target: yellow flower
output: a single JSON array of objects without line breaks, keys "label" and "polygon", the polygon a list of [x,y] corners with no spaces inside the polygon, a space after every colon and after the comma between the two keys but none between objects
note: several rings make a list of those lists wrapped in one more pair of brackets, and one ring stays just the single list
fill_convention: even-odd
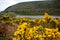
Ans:
[{"label": "yellow flower", "polygon": [[44,14],[44,19],[50,19],[52,17],[47,14],[49,13],[47,13]]},{"label": "yellow flower", "polygon": [[18,40],[15,38],[11,39],[14,40]]},{"label": "yellow flower", "polygon": [[[44,17],[45,18],[41,20],[41,19],[38,18],[33,20],[26,18],[20,18],[16,20],[18,21],[19,19],[20,23],[17,28],[17,29],[14,33],[14,35],[15,37],[11,39],[16,40],[21,40],[19,39],[24,40],[24,38],[28,40],[31,40],[32,37],[32,40],[38,40],[35,38],[41,39],[39,40],[44,40],[45,36],[46,37],[52,38],[50,37],[56,38],[60,38],[60,31],[59,33],[58,28],[55,28],[53,29],[49,27],[50,28],[44,28],[43,26],[44,24],[39,23],[42,21],[43,23],[50,24],[50,25],[46,25],[49,26],[51,25],[52,27],[52,25],[51,24],[47,22],[49,19],[50,18],[52,17],[47,14],[49,13],[45,13]],[[58,21],[60,21],[55,19],[56,20],[54,20],[58,25]],[[53,19],[52,18],[49,22],[53,20]],[[23,22],[23,21],[27,21],[28,22]],[[29,27],[32,26],[34,27]],[[46,19],[47,19],[48,20],[46,20]],[[33,39],[33,37],[34,37],[34,38]]]},{"label": "yellow flower", "polygon": [[44,38],[40,38],[40,40],[44,40]]},{"label": "yellow flower", "polygon": [[55,35],[53,35],[53,38],[55,38]]},{"label": "yellow flower", "polygon": [[40,35],[39,34],[39,38],[42,38],[44,36]]},{"label": "yellow flower", "polygon": [[39,26],[34,26],[33,30],[35,31],[39,29]]},{"label": "yellow flower", "polygon": [[30,35],[27,39],[31,39]]},{"label": "yellow flower", "polygon": [[56,34],[59,39],[60,37],[60,32],[57,32]]},{"label": "yellow flower", "polygon": [[38,33],[35,37],[37,37],[35,38],[39,37]]},{"label": "yellow flower", "polygon": [[52,32],[52,29],[46,28],[44,29],[47,31]]},{"label": "yellow flower", "polygon": [[53,28],[53,32],[58,32],[58,28],[54,29]]},{"label": "yellow flower", "polygon": [[24,22],[24,23],[18,26],[18,28],[26,28],[27,26],[26,25],[28,24]]},{"label": "yellow flower", "polygon": [[32,30],[30,27],[29,35],[32,36],[33,31]]},{"label": "yellow flower", "polygon": [[48,22],[45,20],[43,20],[43,22]]},{"label": "yellow flower", "polygon": [[48,37],[51,37],[51,35],[48,35]]},{"label": "yellow flower", "polygon": [[22,24],[27,25],[27,23],[25,22]]},{"label": "yellow flower", "polygon": [[58,32],[58,28],[56,28],[55,31]]},{"label": "yellow flower", "polygon": [[24,31],[22,31],[22,34],[24,34]]},{"label": "yellow flower", "polygon": [[56,24],[59,24],[59,20],[55,19],[54,20]]},{"label": "yellow flower", "polygon": [[19,31],[16,31],[14,34],[15,36],[19,34]]},{"label": "yellow flower", "polygon": [[49,17],[48,13],[45,13],[44,15],[44,19],[48,18]]},{"label": "yellow flower", "polygon": [[48,31],[45,31],[45,34],[48,35],[49,34]]}]

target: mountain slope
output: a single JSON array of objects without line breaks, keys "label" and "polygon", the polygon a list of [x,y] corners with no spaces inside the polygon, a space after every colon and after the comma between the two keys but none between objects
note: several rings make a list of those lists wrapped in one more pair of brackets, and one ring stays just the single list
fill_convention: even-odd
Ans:
[{"label": "mountain slope", "polygon": [[25,15],[40,15],[41,13],[41,15],[45,13],[46,12],[47,12],[52,15],[60,15],[60,7],[59,9],[60,5],[60,2],[56,1],[34,1],[32,2],[27,2],[19,3],[9,7],[5,10],[3,11],[6,12],[15,12],[16,14]]}]

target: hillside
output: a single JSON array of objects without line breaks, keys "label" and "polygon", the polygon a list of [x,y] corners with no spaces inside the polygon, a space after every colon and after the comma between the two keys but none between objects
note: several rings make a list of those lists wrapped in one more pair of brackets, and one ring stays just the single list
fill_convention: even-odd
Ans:
[{"label": "hillside", "polygon": [[20,15],[41,15],[45,13],[46,12],[48,12],[50,16],[51,15],[60,15],[60,7],[59,9],[60,5],[60,2],[56,1],[34,1],[32,2],[27,2],[19,3],[9,7],[3,11],[6,12],[13,12]]}]

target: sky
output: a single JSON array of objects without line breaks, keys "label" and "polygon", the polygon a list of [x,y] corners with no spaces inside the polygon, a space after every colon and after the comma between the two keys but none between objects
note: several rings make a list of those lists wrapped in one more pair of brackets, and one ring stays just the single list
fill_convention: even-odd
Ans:
[{"label": "sky", "polygon": [[0,0],[0,11],[2,11],[6,9],[8,7],[15,4],[22,2],[34,1],[45,1],[43,0]]},{"label": "sky", "polygon": [[0,0],[0,11],[2,11],[6,9],[6,8],[10,6],[18,3],[21,2],[33,1],[39,1],[37,0]]}]

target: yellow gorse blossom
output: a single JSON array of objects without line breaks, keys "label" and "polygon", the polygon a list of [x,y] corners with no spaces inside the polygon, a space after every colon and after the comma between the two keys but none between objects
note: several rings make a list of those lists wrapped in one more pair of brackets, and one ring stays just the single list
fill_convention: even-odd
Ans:
[{"label": "yellow gorse blossom", "polygon": [[49,13],[45,13],[44,18],[44,19],[48,19],[53,18],[49,15],[47,14]]},{"label": "yellow gorse blossom", "polygon": [[[45,20],[50,18],[52,17],[47,14],[49,13],[45,13],[44,18],[44,19],[39,19],[39,18],[32,20],[34,19],[23,18],[19,18],[20,22],[21,21],[17,28],[18,29],[14,32],[14,36],[12,40],[50,40],[50,39],[54,40],[54,39],[58,40],[59,39],[60,40],[60,34],[58,26],[55,28],[53,28],[53,27],[50,22],[51,22],[52,20],[51,18],[51,21],[50,21],[50,19],[48,24],[47,22],[48,20]],[[58,20],[54,19],[53,20],[57,25],[58,24],[60,23]],[[49,27],[52,26],[52,28]],[[24,21],[24,22],[23,23],[23,21]],[[54,24],[54,23],[53,22],[53,24]],[[56,25],[55,24],[55,26],[56,26]],[[45,26],[47,27],[44,27]]]},{"label": "yellow gorse blossom", "polygon": [[54,20],[56,24],[59,24],[60,23],[59,20],[55,19]]}]

